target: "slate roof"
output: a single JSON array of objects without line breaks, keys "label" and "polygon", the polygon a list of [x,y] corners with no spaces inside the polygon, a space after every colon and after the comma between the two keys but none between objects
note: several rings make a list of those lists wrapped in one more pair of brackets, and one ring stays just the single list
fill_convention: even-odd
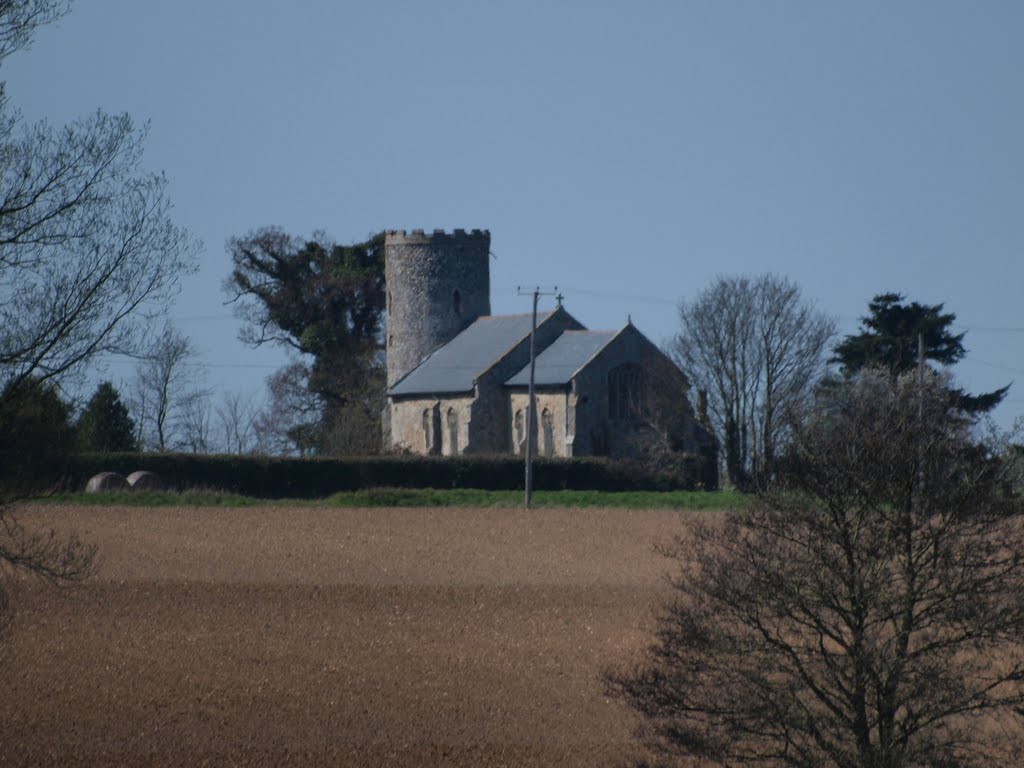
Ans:
[{"label": "slate roof", "polygon": [[[530,334],[532,319],[531,314],[480,317],[452,340],[438,349],[391,388],[388,393],[393,396],[469,392],[473,390],[475,380]],[[537,315],[538,326],[555,312],[544,312]]]},{"label": "slate roof", "polygon": [[[617,335],[618,331],[566,331],[537,356],[535,368],[535,386],[551,386],[568,384],[576,373]],[[529,364],[506,382],[506,386],[528,386],[530,369]]]}]

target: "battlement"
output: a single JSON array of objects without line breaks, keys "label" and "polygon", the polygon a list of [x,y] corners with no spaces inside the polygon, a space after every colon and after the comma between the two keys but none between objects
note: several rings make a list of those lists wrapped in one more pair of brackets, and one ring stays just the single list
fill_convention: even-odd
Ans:
[{"label": "battlement", "polygon": [[397,230],[386,230],[385,235],[385,244],[414,244],[447,243],[473,241],[490,238],[489,230],[474,229],[467,233],[465,229],[455,229],[450,233],[440,229],[436,229],[428,235],[424,229],[416,229],[408,230],[401,229]]}]

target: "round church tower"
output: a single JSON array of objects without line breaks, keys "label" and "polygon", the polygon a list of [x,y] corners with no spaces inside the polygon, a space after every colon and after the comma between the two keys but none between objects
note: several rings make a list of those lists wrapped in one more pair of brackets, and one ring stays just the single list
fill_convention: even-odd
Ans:
[{"label": "round church tower", "polygon": [[478,317],[490,314],[489,256],[490,236],[489,231],[456,229],[450,234],[438,229],[428,235],[422,230],[394,230],[385,232],[385,270],[387,297],[387,386],[392,386],[438,348],[456,336]]}]

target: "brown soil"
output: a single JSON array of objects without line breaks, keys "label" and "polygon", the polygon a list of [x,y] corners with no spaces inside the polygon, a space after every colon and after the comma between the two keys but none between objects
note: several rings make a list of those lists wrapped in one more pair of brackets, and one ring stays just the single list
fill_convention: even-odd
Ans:
[{"label": "brown soil", "polygon": [[36,508],[21,512],[22,523],[77,531],[100,548],[101,572],[85,584],[68,590],[25,581],[17,592],[18,618],[0,667],[0,766],[126,765],[569,766],[613,765],[631,754],[632,714],[602,692],[601,669],[626,663],[649,640],[653,611],[666,593],[664,577],[671,564],[652,549],[681,529],[678,513],[666,511],[437,509],[433,510]]}]

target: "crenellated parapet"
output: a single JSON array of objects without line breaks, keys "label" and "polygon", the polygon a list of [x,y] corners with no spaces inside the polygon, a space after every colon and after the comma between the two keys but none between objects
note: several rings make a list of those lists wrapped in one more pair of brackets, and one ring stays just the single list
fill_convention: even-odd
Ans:
[{"label": "crenellated parapet", "polygon": [[422,229],[414,229],[410,230],[399,229],[385,231],[386,242],[394,244],[423,244],[432,243],[474,241],[487,238],[489,244],[490,234],[488,230],[474,229],[468,232],[463,229],[455,229],[450,233],[442,229],[434,229],[431,234]]}]

